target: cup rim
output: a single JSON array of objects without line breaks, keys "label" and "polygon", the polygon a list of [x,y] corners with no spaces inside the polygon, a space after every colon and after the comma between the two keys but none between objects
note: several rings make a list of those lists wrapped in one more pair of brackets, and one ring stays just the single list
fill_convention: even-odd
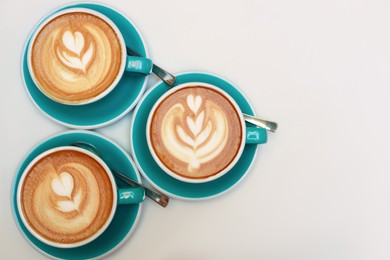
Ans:
[{"label": "cup rim", "polygon": [[[190,183],[204,183],[212,181],[218,179],[231,170],[240,158],[244,150],[246,137],[245,136],[246,126],[242,111],[235,100],[226,92],[220,88],[218,86],[203,82],[189,82],[183,83],[173,87],[163,94],[155,103],[151,109],[148,116],[146,126],[146,134],[147,144],[150,152],[153,158],[160,168],[166,173],[172,177],[180,181]],[[150,128],[153,115],[160,103],[164,100],[170,95],[179,90],[187,87],[196,86],[200,86],[198,85],[213,89],[224,96],[232,105],[236,111],[238,115],[241,124],[241,129],[242,133],[240,146],[234,158],[229,165],[219,172],[211,176],[205,178],[201,178],[197,179],[184,177],[179,175],[171,170],[163,164],[155,152],[151,143],[150,136]]]},{"label": "cup rim", "polygon": [[[41,153],[34,158],[26,167],[23,171],[17,185],[16,199],[17,209],[18,212],[23,224],[30,233],[36,238],[47,245],[59,248],[73,248],[82,246],[87,244],[91,242],[100,236],[108,227],[112,221],[114,217],[116,211],[117,205],[117,188],[115,180],[111,171],[105,162],[99,157],[93,153],[85,149],[73,146],[59,146],[47,150]],[[112,189],[113,197],[113,201],[110,214],[103,226],[95,233],[91,236],[81,241],[73,243],[69,243],[65,244],[51,241],[38,234],[29,224],[26,218],[22,208],[21,201],[21,192],[24,181],[30,170],[37,162],[46,156],[55,152],[64,150],[68,150],[77,151],[85,154],[91,157],[101,165],[104,169],[110,180]]]},{"label": "cup rim", "polygon": [[[39,90],[43,94],[48,98],[56,102],[64,105],[77,106],[86,105],[97,101],[103,98],[109,94],[117,85],[122,77],[124,72],[127,58],[126,45],[124,38],[121,32],[115,23],[108,17],[102,13],[92,9],[84,7],[72,7],[66,9],[60,10],[50,14],[46,17],[42,19],[31,35],[29,43],[27,49],[27,63],[28,71],[34,83]],[[32,65],[31,59],[32,53],[32,49],[36,38],[43,28],[54,19],[65,14],[72,13],[74,12],[80,12],[90,14],[96,16],[104,21],[114,30],[119,42],[121,46],[121,64],[118,72],[114,80],[109,87],[102,92],[95,96],[86,100],[71,102],[66,101],[57,99],[49,95],[40,85],[35,75]]]}]

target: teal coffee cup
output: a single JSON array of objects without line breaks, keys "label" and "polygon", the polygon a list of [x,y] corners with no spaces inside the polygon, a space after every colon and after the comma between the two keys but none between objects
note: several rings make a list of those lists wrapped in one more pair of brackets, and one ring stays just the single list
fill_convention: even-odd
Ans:
[{"label": "teal coffee cup", "polygon": [[[40,91],[50,99],[62,104],[71,105],[83,105],[95,102],[108,95],[118,84],[122,78],[124,73],[130,73],[135,76],[145,76],[151,73],[152,63],[150,59],[142,57],[128,56],[126,44],[122,33],[114,22],[104,14],[88,8],[68,8],[54,13],[46,18],[37,28],[32,35],[27,54],[28,71],[33,81]],[[132,86],[127,86],[130,92]]]},{"label": "teal coffee cup", "polygon": [[190,183],[204,183],[213,181],[222,177],[233,168],[240,158],[244,150],[245,145],[254,145],[267,143],[267,134],[265,129],[256,127],[247,126],[240,108],[232,97],[220,88],[216,86],[202,82],[190,82],[178,85],[163,94],[152,107],[148,116],[146,127],[146,137],[149,150],[153,158],[161,169],[170,176],[180,181]]},{"label": "teal coffee cup", "polygon": [[84,149],[72,146],[62,146],[47,150],[33,159],[25,169],[22,174],[17,187],[17,210],[23,223],[29,232],[40,241],[50,246],[61,248],[72,248],[86,245],[100,236],[110,224],[118,206],[125,204],[133,204],[142,202],[145,197],[145,189],[131,187],[120,189],[116,185],[114,177],[106,163],[96,155]]}]

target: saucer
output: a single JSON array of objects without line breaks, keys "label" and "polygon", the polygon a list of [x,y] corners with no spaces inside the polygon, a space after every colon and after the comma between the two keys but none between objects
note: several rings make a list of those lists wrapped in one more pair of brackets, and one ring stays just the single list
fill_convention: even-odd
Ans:
[{"label": "saucer", "polygon": [[29,73],[27,63],[27,50],[30,43],[31,36],[39,25],[44,19],[52,14],[65,9],[79,7],[85,7],[100,12],[108,17],[115,23],[122,33],[127,46],[139,53],[145,57],[149,57],[144,42],[140,33],[130,20],[118,11],[104,5],[93,3],[77,3],[64,6],[50,13],[37,24],[31,32],[24,47],[22,59],[22,74],[26,89],[31,99],[38,109],[51,119],[58,123],[72,128],[83,129],[91,129],[96,128],[110,124],[118,120],[127,114],[138,102],[145,90],[148,77],[142,76],[133,76],[125,72],[122,78],[116,87],[106,96],[98,101],[90,104],[72,106],[58,103],[50,99],[43,94],[34,83]]},{"label": "saucer", "polygon": [[[222,177],[210,182],[204,183],[188,183],[180,181],[172,177],[163,171],[154,160],[148,148],[146,136],[146,127],[148,115],[151,109],[160,96],[171,88],[164,82],[158,82],[145,93],[133,114],[130,131],[131,149],[133,157],[141,173],[149,183],[162,192],[174,198],[186,200],[197,200],[213,198],[226,192],[239,183],[247,173],[251,166],[255,158],[258,149],[258,145],[246,144],[241,157],[234,167]],[[189,82],[203,82],[217,86],[232,96],[243,112],[251,115],[255,114],[248,100],[241,91],[236,88],[233,84],[218,76],[201,72],[190,72],[177,75],[175,84],[177,85]]]},{"label": "saucer", "polygon": [[[14,178],[12,189],[12,209],[15,221],[24,238],[34,247],[43,254],[51,257],[63,259],[87,259],[101,257],[110,253],[123,244],[133,231],[140,218],[142,204],[121,205],[117,207],[113,220],[105,231],[95,240],[83,246],[74,248],[58,248],[47,245],[35,238],[26,228],[22,222],[17,210],[17,185],[24,170],[31,161],[38,155],[44,151],[54,147],[70,145],[75,142],[81,141],[90,143],[97,147],[102,157],[108,166],[113,168],[140,182],[141,178],[133,161],[123,148],[105,137],[94,132],[83,130],[71,130],[56,135],[45,140],[40,143],[25,157],[20,165]],[[128,187],[128,185],[119,180],[115,180],[119,188],[124,187]]]}]

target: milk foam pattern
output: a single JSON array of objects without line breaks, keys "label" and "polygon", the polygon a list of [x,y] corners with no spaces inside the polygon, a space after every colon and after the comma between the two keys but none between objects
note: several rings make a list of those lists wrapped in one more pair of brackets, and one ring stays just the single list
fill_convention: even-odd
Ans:
[{"label": "milk foam pattern", "polygon": [[186,103],[176,103],[167,112],[162,122],[162,138],[164,145],[171,154],[178,159],[188,165],[188,171],[192,172],[198,170],[201,164],[211,161],[223,151],[228,139],[228,121],[224,111],[210,100],[204,101],[202,97],[198,95],[190,95],[186,96]]},{"label": "milk foam pattern", "polygon": [[32,166],[25,178],[22,188],[21,195],[21,203],[26,220],[35,232],[49,241],[65,243],[73,243],[89,237],[98,231],[104,224],[111,213],[113,202],[113,192],[110,180],[106,173],[105,169],[96,161],[92,158],[78,151],[66,150],[61,150],[46,155]]},{"label": "milk foam pattern", "polygon": [[71,68],[80,70],[84,73],[86,73],[86,69],[92,58],[94,53],[94,47],[91,41],[86,51],[82,53],[85,47],[85,37],[81,32],[77,31],[73,33],[67,30],[62,34],[62,42],[66,48],[63,52],[57,47],[57,53],[60,60],[67,66]]},{"label": "milk foam pattern", "polygon": [[51,183],[52,190],[59,196],[62,196],[68,198],[65,200],[58,200],[56,204],[57,204],[57,209],[63,212],[70,212],[76,210],[78,211],[80,206],[81,198],[82,193],[80,189],[77,193],[72,199],[72,193],[74,186],[74,181],[72,176],[67,172],[63,172],[57,177],[59,178],[54,178]]},{"label": "milk foam pattern", "polygon": [[120,39],[114,28],[110,26],[107,22],[100,18],[91,14],[80,12],[62,14],[50,21],[38,31],[31,47],[31,61],[30,66],[37,85],[44,94],[57,101],[68,104],[82,103],[94,98],[105,92],[117,79],[124,63],[122,55],[123,53]]},{"label": "milk foam pattern", "polygon": [[[46,174],[52,177],[47,182],[48,187],[47,192],[52,193],[53,205],[53,210],[57,210],[65,214],[71,214],[75,217],[78,215],[88,222],[91,221],[95,213],[89,212],[88,214],[84,214],[85,210],[89,210],[88,207],[81,207],[81,203],[86,200],[87,195],[88,192],[98,200],[98,187],[97,189],[98,184],[91,171],[88,166],[82,164],[77,162],[69,162],[62,165],[57,169],[53,166],[45,169],[51,171],[51,174]],[[88,187],[80,184],[84,182],[89,183]]]}]

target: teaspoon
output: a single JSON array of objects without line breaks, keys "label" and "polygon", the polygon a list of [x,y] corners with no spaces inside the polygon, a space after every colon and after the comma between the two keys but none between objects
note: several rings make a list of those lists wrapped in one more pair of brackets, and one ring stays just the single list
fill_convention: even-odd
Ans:
[{"label": "teaspoon", "polygon": [[276,122],[268,121],[254,116],[248,115],[243,113],[243,114],[245,121],[246,121],[255,125],[266,129],[272,132],[275,132],[278,126]]},{"label": "teaspoon", "polygon": [[[172,86],[174,83],[176,79],[175,76],[153,63],[152,68],[152,72],[158,77],[170,86]],[[126,47],[127,51],[128,56],[129,55],[141,57],[141,55],[135,51],[128,47]]]},{"label": "teaspoon", "polygon": [[[145,194],[151,199],[160,205],[164,207],[168,205],[169,201],[169,197],[163,194],[146,187],[143,185],[133,180],[124,174],[112,169],[110,169],[114,176],[120,179],[125,182],[129,185],[133,187],[143,187],[145,190]],[[89,143],[85,142],[76,142],[71,145],[83,148],[95,154],[100,157],[101,157],[99,150],[93,145]]]}]

